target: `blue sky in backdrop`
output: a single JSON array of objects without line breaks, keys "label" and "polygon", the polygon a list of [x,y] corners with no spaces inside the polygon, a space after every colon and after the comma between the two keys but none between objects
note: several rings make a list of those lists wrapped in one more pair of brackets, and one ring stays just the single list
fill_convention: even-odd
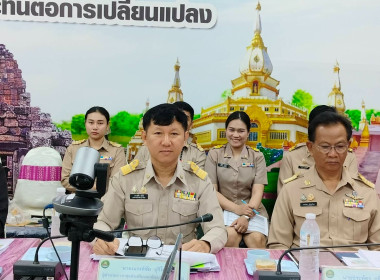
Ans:
[{"label": "blue sky in backdrop", "polygon": [[[174,65],[178,56],[181,66],[180,74],[185,101],[189,102],[199,114],[200,109],[217,103],[223,91],[231,87],[231,80],[240,76],[239,65],[254,34],[257,1],[240,0],[236,1],[191,1],[214,4],[218,12],[217,24],[210,30],[142,27],[0,21],[0,40],[13,54],[23,72],[23,78],[32,97],[32,105],[41,107],[42,111],[51,114],[54,121],[70,120],[72,115],[83,113],[93,105],[105,106],[112,115],[123,110],[139,114],[144,108],[147,97],[151,106],[165,102],[174,77]],[[337,59],[341,67],[342,88],[347,109],[359,109],[363,98],[368,108],[380,109],[380,22],[377,17],[380,10],[380,1],[366,0],[261,0],[262,36],[273,65],[272,77],[280,81],[280,97],[289,102],[295,90],[302,89],[312,93],[316,104],[325,104],[334,82],[333,67]]]}]

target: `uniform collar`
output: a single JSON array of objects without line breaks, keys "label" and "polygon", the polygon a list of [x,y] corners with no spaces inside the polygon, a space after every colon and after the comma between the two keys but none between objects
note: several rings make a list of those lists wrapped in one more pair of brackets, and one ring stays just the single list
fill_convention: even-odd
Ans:
[{"label": "uniform collar", "polygon": [[[228,142],[225,148],[224,154],[224,158],[232,158],[233,154],[231,146]],[[244,145],[242,150],[241,153],[241,159],[248,159],[248,148],[247,150],[246,145]]]},{"label": "uniform collar", "polygon": [[[185,177],[185,173],[182,167],[182,164],[180,160],[178,160],[177,165],[175,172],[168,185],[170,185],[174,183],[177,178],[185,185],[187,185],[187,183]],[[143,181],[143,185],[145,185],[154,177],[157,183],[159,182],[155,176],[155,174],[152,163],[150,157],[146,164],[146,167]]]},{"label": "uniform collar", "polygon": [[[323,183],[323,182],[318,173],[315,167],[315,165],[313,165],[309,170],[305,172],[303,177],[304,179],[301,188],[306,188],[315,186],[317,190],[322,190],[326,192],[329,192]],[[347,168],[343,167],[342,177],[338,184],[336,191],[342,187],[348,185],[350,185],[356,192],[357,190],[353,178],[351,178]]]},{"label": "uniform collar", "polygon": [[[98,151],[102,149],[102,148],[108,152],[110,148],[110,146],[109,141],[104,138],[103,142],[99,149],[98,150]],[[90,144],[90,142],[88,138],[84,143],[85,143],[85,146],[91,147]]]}]

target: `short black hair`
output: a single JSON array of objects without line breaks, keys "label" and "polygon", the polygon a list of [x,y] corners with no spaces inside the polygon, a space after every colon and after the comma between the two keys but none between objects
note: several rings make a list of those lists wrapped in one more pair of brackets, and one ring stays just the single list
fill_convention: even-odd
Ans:
[{"label": "short black hair", "polygon": [[308,135],[309,141],[314,142],[315,140],[315,132],[318,126],[323,125],[338,124],[338,123],[342,124],[345,128],[347,133],[347,141],[351,140],[352,134],[352,125],[350,120],[346,117],[338,113],[329,111],[326,111],[321,113],[314,117],[314,119],[309,124],[308,131]]},{"label": "short black hair", "polygon": [[178,101],[174,103],[172,103],[180,109],[189,113],[192,121],[194,117],[194,110],[191,105],[183,101]]},{"label": "short black hair", "polygon": [[309,123],[312,122],[315,117],[319,114],[323,112],[329,111],[330,112],[337,112],[336,108],[332,106],[323,105],[319,105],[312,109],[309,115]]},{"label": "short black hair", "polygon": [[107,122],[108,123],[109,123],[110,117],[109,113],[108,112],[105,108],[98,106],[94,106],[87,110],[86,114],[85,115],[85,120],[87,120],[88,115],[91,113],[98,112],[104,116],[106,118]]},{"label": "short black hair", "polygon": [[151,108],[144,114],[143,119],[143,127],[146,132],[152,121],[156,125],[163,126],[167,126],[171,124],[176,120],[181,124],[185,131],[187,131],[187,117],[185,113],[175,105],[167,103],[164,103]]},{"label": "short black hair", "polygon": [[236,111],[232,113],[228,116],[228,117],[225,123],[226,130],[229,124],[232,120],[239,119],[246,125],[248,133],[250,130],[251,125],[250,121],[250,118],[245,112],[241,111]]}]

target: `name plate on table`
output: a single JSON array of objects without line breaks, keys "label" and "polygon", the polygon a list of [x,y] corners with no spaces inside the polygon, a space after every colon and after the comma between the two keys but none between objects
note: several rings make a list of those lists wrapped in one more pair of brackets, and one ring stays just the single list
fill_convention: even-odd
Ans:
[{"label": "name plate on table", "polygon": [[353,267],[343,266],[333,267],[335,266],[330,267],[326,266],[327,267],[322,267],[322,280],[339,279],[357,279],[376,280],[380,279],[380,270],[379,268],[369,267]]},{"label": "name plate on table", "polygon": [[[98,276],[97,280],[106,280],[110,279],[115,280],[123,280],[128,279],[132,280],[136,279],[143,280],[153,280],[155,279],[160,280],[165,266],[166,260],[138,259],[122,259],[124,258],[116,259],[110,258],[108,259],[102,259],[99,261]],[[182,263],[181,270],[181,280],[188,280],[190,273],[190,266],[186,263]],[[178,277],[173,278],[174,274],[178,274],[177,265],[176,266],[175,272],[171,275],[170,279],[178,279]]]}]

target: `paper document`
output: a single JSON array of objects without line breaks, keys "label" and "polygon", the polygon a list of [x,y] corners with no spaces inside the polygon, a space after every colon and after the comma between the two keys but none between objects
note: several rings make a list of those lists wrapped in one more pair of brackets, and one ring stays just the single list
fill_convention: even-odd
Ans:
[{"label": "paper document", "polygon": [[361,258],[364,259],[374,267],[380,268],[380,251],[364,250],[358,250],[358,251],[357,255]]},{"label": "paper document", "polygon": [[6,250],[9,246],[14,240],[15,239],[0,239],[0,254],[1,254],[6,251]]},{"label": "paper document", "polygon": [[[182,251],[182,262],[188,263],[191,267],[200,271],[220,271],[220,266],[214,254],[194,252]],[[173,251],[174,245],[164,245],[163,248],[153,249],[150,248],[144,258],[151,259],[167,260],[169,257],[171,252]],[[110,256],[91,254],[90,258],[96,261],[105,258],[133,258],[131,257],[123,256],[123,249],[128,239],[122,238],[118,238],[120,242],[119,247],[116,253],[120,256]],[[179,252],[177,252],[176,259],[177,261],[179,257]],[[142,241],[145,243],[145,240]]]},{"label": "paper document", "polygon": [[[266,217],[259,215],[255,215],[254,217],[250,219],[248,227],[247,232],[248,233],[255,231],[259,232],[265,235],[266,236],[268,236],[268,220]],[[225,210],[224,211],[224,223],[226,226],[230,226],[234,221],[240,217],[236,214],[232,212]]]}]

